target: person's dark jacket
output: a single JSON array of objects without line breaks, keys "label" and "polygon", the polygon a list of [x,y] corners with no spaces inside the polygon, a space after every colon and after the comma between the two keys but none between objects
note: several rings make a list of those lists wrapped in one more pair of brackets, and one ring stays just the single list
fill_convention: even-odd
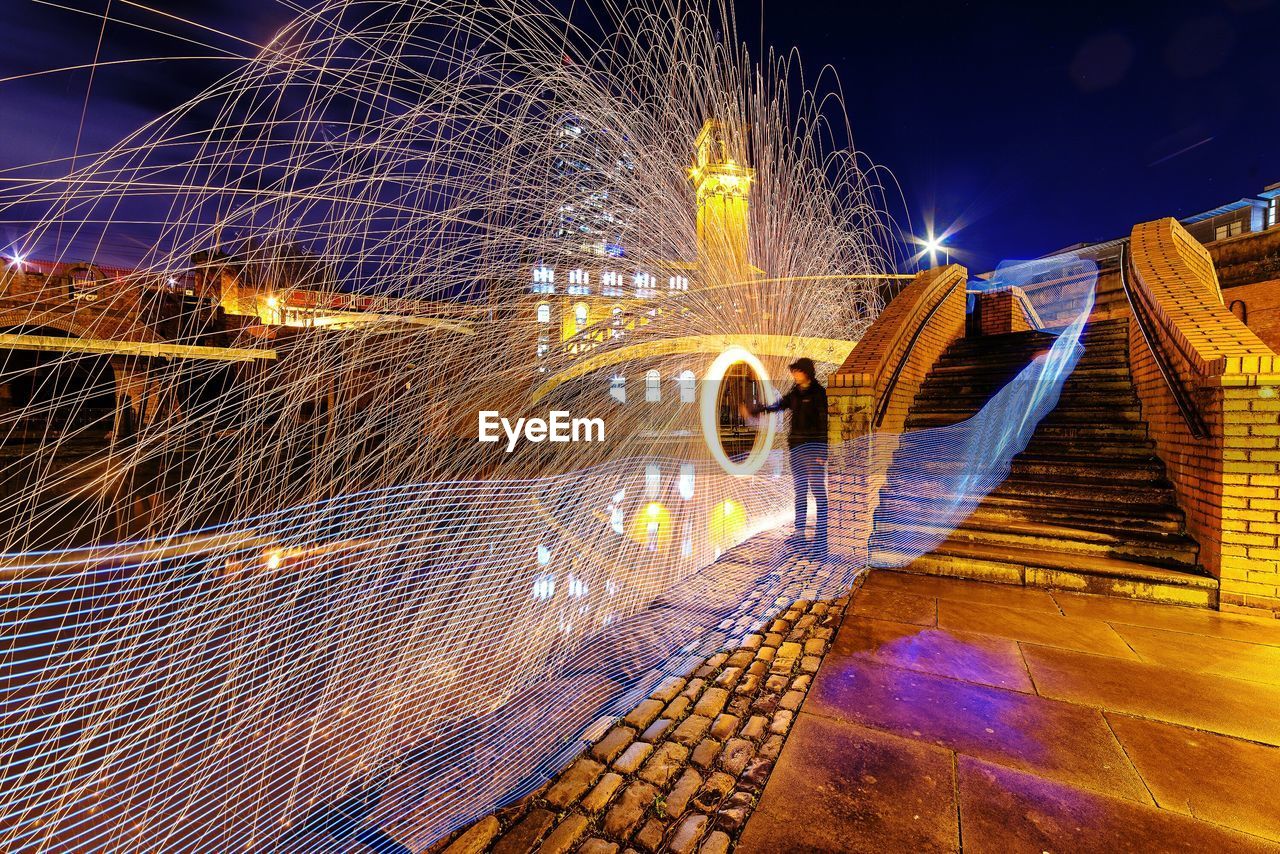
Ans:
[{"label": "person's dark jacket", "polygon": [[828,406],[825,388],[814,379],[805,389],[796,384],[774,404],[752,407],[752,413],[776,412],[786,409],[791,411],[791,420],[787,446],[792,448],[810,444],[828,445]]}]

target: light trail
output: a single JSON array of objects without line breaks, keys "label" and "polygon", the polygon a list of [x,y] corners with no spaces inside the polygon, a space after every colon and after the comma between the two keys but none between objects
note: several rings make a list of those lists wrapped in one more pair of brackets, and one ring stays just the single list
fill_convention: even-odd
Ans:
[{"label": "light trail", "polygon": [[[765,373],[785,377],[789,341],[836,361],[873,321],[903,253],[877,171],[825,142],[849,123],[832,91],[792,95],[801,70],[788,59],[755,63],[739,46],[726,8],[687,2],[595,6],[591,23],[567,20],[549,3],[476,4],[459,0],[327,0],[307,9],[262,47],[124,0],[167,24],[196,27],[256,49],[235,71],[100,154],[51,159],[0,181],[0,219],[15,236],[4,255],[51,261],[49,277],[3,270],[2,334],[50,339],[49,349],[2,351],[0,382],[18,394],[0,416],[6,463],[0,476],[0,681],[6,708],[0,724],[0,847],[15,851],[315,851],[340,829],[343,804],[360,804],[358,822],[421,846],[546,778],[600,716],[622,712],[664,675],[754,627],[781,603],[839,593],[862,563],[804,561],[776,547],[791,492],[783,455],[763,442],[749,475],[730,477],[705,446],[696,389],[721,349],[679,342],[747,343]],[[754,169],[745,267],[701,250],[689,170],[694,139],[709,118],[723,121],[734,158]],[[1014,421],[996,456],[1010,455],[1061,379],[1062,355],[1026,399],[1009,396],[983,430],[953,431],[932,448],[956,448],[947,485],[920,473],[917,496],[949,520],[991,479],[968,477],[990,449],[973,439]],[[560,447],[527,442],[508,454],[475,440],[478,409],[520,417],[557,409],[606,420],[608,442]],[[181,347],[277,354],[236,363],[143,351],[107,326],[130,317],[134,336]],[[366,298],[400,299],[400,310],[368,310],[363,323],[306,324]],[[842,451],[832,478],[885,462],[883,444]],[[130,272],[103,276],[79,265],[131,249]],[[578,228],[614,216],[617,234],[587,252]],[[904,560],[928,538],[875,542],[877,559]],[[615,236],[626,256],[606,254]]]}]

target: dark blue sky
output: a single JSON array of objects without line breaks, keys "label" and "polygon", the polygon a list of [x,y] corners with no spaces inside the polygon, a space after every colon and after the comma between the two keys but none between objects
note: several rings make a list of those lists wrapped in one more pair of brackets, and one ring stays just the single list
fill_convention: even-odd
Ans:
[{"label": "dark blue sky", "polygon": [[[737,5],[741,35],[756,44],[763,10],[765,42],[783,50],[798,47],[810,78],[827,63],[840,74],[858,148],[896,174],[918,233],[931,218],[939,230],[958,226],[950,241],[975,272],[1001,259],[1033,256],[1074,242],[1120,236],[1135,222],[1166,215],[1184,216],[1255,192],[1280,179],[1280,0],[1218,0],[1152,3],[876,3],[757,0]],[[231,63],[172,61],[101,68],[95,80],[80,150],[97,151],[232,68]],[[73,72],[0,83],[0,170],[72,153],[88,72]],[[0,78],[92,61],[101,20],[20,0],[3,0],[0,11],[7,49],[0,53]],[[114,13],[203,43],[196,45],[115,24],[107,26],[101,59],[212,54],[211,48],[248,50],[234,40],[115,4]],[[266,40],[289,17],[285,8],[267,0],[158,0],[157,7],[251,41]],[[69,0],[83,9],[101,12],[107,0]],[[0,232],[0,251],[16,235]]]}]

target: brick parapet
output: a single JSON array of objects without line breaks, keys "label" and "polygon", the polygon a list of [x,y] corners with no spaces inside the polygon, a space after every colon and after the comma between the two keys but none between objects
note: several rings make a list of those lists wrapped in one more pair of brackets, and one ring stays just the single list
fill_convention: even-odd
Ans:
[{"label": "brick parapet", "polygon": [[[833,551],[862,560],[878,499],[909,408],[931,368],[945,350],[964,333],[968,271],[958,264],[922,271],[882,312],[828,383],[830,442],[840,449],[832,455],[829,476],[831,507],[830,545]],[[880,425],[873,425],[877,407],[886,393],[891,394]],[[858,441],[875,431],[874,440]],[[888,391],[896,370],[897,383]]]},{"label": "brick parapet", "polygon": [[1186,422],[1136,322],[1130,325],[1131,369],[1149,429],[1186,516],[1188,532],[1200,542],[1202,566],[1219,579],[1221,608],[1280,611],[1280,358],[1225,307],[1210,254],[1172,218],[1135,226],[1131,239],[1133,287],[1153,319],[1155,342],[1204,422],[1207,436],[1197,437]]}]

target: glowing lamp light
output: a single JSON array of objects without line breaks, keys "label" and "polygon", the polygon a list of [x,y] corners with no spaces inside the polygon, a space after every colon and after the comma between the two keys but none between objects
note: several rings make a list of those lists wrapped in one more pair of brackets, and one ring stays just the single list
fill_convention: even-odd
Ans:
[{"label": "glowing lamp light", "polygon": [[730,366],[743,362],[753,371],[761,384],[764,398],[771,401],[778,396],[763,365],[756,356],[741,346],[733,345],[724,350],[711,364],[704,381],[700,401],[700,421],[706,444],[712,456],[728,474],[741,477],[752,475],[762,467],[773,444],[777,428],[775,418],[766,418],[763,441],[759,440],[744,460],[735,463],[728,457],[719,439],[719,399],[721,383]]},{"label": "glowing lamp light", "polygon": [[739,502],[732,499],[726,499],[712,509],[708,522],[708,534],[712,547],[723,551],[736,545],[745,538],[748,518],[745,507]]},{"label": "glowing lamp light", "polygon": [[267,554],[265,563],[269,570],[275,570],[280,567],[282,559],[280,552],[276,551],[272,551]]},{"label": "glowing lamp light", "polygon": [[655,501],[650,501],[634,516],[628,531],[628,537],[638,544],[654,550],[665,549],[671,538],[671,524],[670,513],[662,503]]},{"label": "glowing lamp light", "polygon": [[927,252],[934,254],[943,250],[944,246],[942,239],[931,235],[924,243],[924,247]]},{"label": "glowing lamp light", "polygon": [[275,296],[271,296],[267,298],[267,305],[271,308],[275,309],[278,305],[278,300]]}]

